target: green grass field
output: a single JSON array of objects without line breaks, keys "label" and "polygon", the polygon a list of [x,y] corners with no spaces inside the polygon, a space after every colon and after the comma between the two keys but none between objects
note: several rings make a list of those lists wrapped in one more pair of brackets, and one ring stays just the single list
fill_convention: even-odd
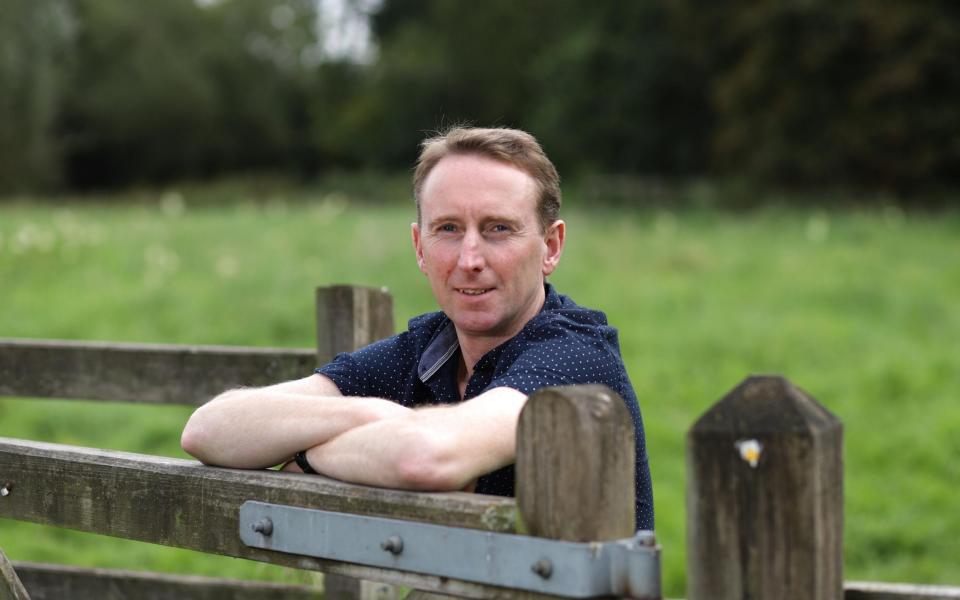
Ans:
[{"label": "green grass field", "polygon": [[[906,213],[894,208],[827,210],[761,209],[739,214],[702,210],[591,208],[572,202],[567,212],[569,244],[553,283],[581,304],[603,309],[620,332],[624,357],[643,409],[654,480],[658,537],[664,548],[664,591],[673,597],[684,593],[684,437],[693,420],[749,373],[783,373],[839,416],[845,424],[845,579],[960,584],[960,508],[956,499],[960,477],[960,213]],[[312,347],[313,341],[312,290],[317,284],[348,283],[388,287],[395,296],[397,323],[434,308],[427,283],[416,268],[408,238],[413,209],[400,201],[404,191],[391,188],[383,205],[355,202],[343,193],[296,191],[253,193],[237,187],[216,202],[201,189],[117,198],[0,203],[0,336],[156,342]],[[177,438],[189,409],[39,400],[0,399],[0,435],[182,457]],[[0,520],[0,546],[14,559],[302,581],[314,576],[241,561]]]}]

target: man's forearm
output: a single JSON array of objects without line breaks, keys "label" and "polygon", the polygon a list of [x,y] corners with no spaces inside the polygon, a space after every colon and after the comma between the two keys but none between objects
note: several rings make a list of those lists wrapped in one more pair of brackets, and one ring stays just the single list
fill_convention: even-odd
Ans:
[{"label": "man's forearm", "polygon": [[289,459],[294,453],[323,443],[351,429],[381,419],[411,411],[397,404],[381,399],[347,397],[339,396],[339,389],[309,379],[256,389],[242,389],[226,392],[195,411],[184,429],[181,444],[186,451],[206,464],[240,468],[268,468]]},{"label": "man's forearm", "polygon": [[519,391],[500,387],[471,400],[454,406],[425,408],[351,429],[321,445],[311,448],[307,453],[307,458],[313,468],[320,473],[340,480],[392,488],[428,490],[459,490],[482,475],[513,462],[516,454],[515,439],[519,414],[527,398]]}]

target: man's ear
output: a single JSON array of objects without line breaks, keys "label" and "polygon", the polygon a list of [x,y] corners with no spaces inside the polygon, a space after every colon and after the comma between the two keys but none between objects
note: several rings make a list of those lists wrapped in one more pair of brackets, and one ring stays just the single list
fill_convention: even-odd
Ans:
[{"label": "man's ear", "polygon": [[426,275],[425,265],[423,256],[421,234],[420,225],[415,222],[411,224],[412,241],[415,251],[418,267]]},{"label": "man's ear", "polygon": [[549,226],[544,238],[546,249],[543,262],[542,271],[544,276],[548,276],[555,270],[559,263],[565,242],[565,222],[562,220],[557,220]]}]

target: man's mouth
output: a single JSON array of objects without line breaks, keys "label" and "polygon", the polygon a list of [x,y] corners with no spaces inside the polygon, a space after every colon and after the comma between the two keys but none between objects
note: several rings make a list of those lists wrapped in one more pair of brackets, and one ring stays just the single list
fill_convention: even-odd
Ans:
[{"label": "man's mouth", "polygon": [[484,294],[492,290],[494,288],[455,288],[458,292],[466,295],[475,296],[479,296]]}]

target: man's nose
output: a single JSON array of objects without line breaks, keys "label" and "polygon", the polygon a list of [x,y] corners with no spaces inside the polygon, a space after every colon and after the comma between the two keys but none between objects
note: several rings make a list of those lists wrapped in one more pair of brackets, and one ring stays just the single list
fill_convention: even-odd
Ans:
[{"label": "man's nose", "polygon": [[482,240],[478,234],[474,233],[469,233],[464,236],[459,255],[458,268],[469,271],[482,271],[485,265],[483,254]]}]

